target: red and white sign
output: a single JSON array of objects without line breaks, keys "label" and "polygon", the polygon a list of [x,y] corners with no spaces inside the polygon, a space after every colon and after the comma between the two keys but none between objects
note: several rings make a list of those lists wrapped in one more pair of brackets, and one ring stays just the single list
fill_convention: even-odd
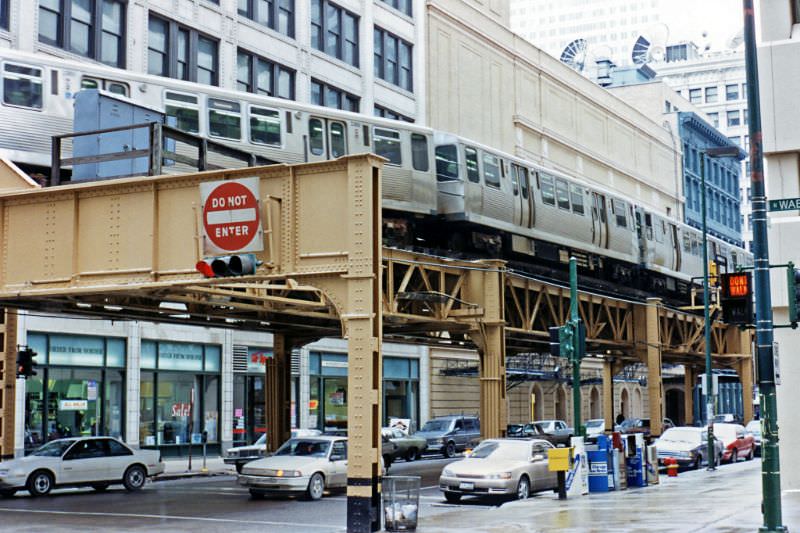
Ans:
[{"label": "red and white sign", "polygon": [[200,183],[203,213],[204,253],[210,254],[236,252],[263,251],[263,236],[260,217],[259,190],[259,177]]}]

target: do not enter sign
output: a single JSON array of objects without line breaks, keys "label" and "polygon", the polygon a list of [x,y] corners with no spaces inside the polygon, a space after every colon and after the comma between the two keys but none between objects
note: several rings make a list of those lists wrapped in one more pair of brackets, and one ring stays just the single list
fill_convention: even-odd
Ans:
[{"label": "do not enter sign", "polygon": [[263,251],[263,241],[258,198],[259,192],[259,178],[245,178],[243,179],[201,183],[201,193],[203,212],[204,253],[220,253],[258,251]]}]

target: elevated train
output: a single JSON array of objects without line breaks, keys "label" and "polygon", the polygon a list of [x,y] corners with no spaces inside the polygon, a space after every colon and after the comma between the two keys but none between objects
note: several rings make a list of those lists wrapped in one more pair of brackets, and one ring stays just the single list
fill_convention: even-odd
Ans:
[{"label": "elevated train", "polygon": [[[538,263],[558,264],[575,254],[584,273],[612,282],[674,296],[685,296],[693,278],[702,275],[702,232],[662,215],[602,187],[507,154],[456,135],[408,123],[367,116],[270,97],[84,63],[4,49],[0,62],[0,154],[31,171],[45,171],[50,165],[52,135],[72,132],[73,98],[81,89],[100,89],[164,111],[182,130],[242,148],[275,161],[290,163],[331,159],[350,154],[374,152],[388,159],[383,172],[384,239],[390,244],[410,245],[422,242],[425,246],[486,253]],[[710,236],[709,256],[725,262],[729,269],[753,263],[750,253]]]}]

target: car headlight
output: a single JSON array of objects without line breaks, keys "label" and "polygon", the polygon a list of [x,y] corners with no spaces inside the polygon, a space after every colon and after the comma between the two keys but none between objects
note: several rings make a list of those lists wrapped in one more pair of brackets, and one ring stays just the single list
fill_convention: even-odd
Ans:
[{"label": "car headlight", "polygon": [[227,455],[229,458],[233,458],[238,457],[239,453],[238,451],[229,450],[227,453]]},{"label": "car headlight", "polygon": [[512,475],[511,476],[511,472],[504,472],[500,473],[492,474],[486,476],[487,479],[511,479]]},{"label": "car headlight", "polygon": [[277,470],[276,473],[276,477],[288,477],[286,478],[295,477],[301,477],[301,472],[297,470]]},{"label": "car headlight", "polygon": [[449,469],[445,468],[442,473],[443,476],[448,477],[455,477],[453,471]]}]

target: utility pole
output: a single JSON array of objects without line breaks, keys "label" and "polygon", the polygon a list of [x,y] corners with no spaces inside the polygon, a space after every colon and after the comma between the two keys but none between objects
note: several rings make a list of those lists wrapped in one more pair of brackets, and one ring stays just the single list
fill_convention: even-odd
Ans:
[{"label": "utility pole", "polygon": [[704,391],[706,402],[707,448],[706,456],[707,460],[707,470],[715,470],[715,451],[713,429],[714,407],[714,394],[712,382],[711,331],[713,326],[710,319],[709,263],[707,239],[707,219],[705,167],[706,152],[700,151],[702,231],[703,281],[704,309],[704,338],[706,377]]},{"label": "utility pole", "polygon": [[762,502],[763,524],[759,531],[770,532],[782,532],[787,530],[782,524],[781,507],[781,493],[775,374],[773,354],[773,326],[769,271],[769,255],[767,225],[767,205],[763,169],[763,150],[761,125],[753,0],[743,0],[745,53],[747,81],[747,102],[749,113],[750,154],[754,251],[754,281],[756,305],[756,358],[762,422]]},{"label": "utility pole", "polygon": [[572,374],[573,404],[573,427],[576,435],[583,436],[581,413],[580,366],[581,360],[583,358],[585,349],[585,335],[578,311],[577,266],[576,257],[570,257],[569,268],[570,294],[570,315],[567,325],[567,329],[571,331],[572,351],[571,350]]}]

